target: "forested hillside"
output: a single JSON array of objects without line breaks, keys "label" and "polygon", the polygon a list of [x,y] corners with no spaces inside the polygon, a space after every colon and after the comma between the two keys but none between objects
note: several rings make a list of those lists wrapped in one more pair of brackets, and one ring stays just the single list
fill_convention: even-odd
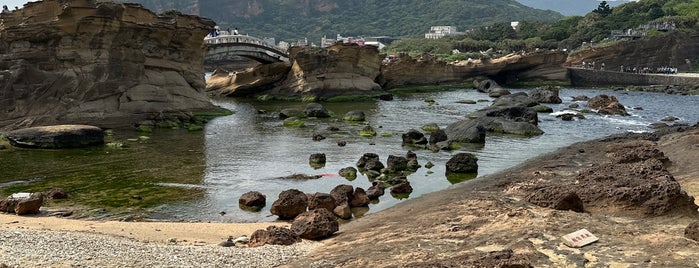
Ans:
[{"label": "forested hillside", "polygon": [[137,2],[156,12],[162,12],[174,9],[184,13],[198,15],[212,19],[223,29],[229,28],[239,28],[241,32],[260,37],[275,37],[279,40],[293,40],[307,37],[311,41],[318,42],[322,36],[334,37],[337,33],[346,36],[370,36],[419,37],[429,30],[430,26],[441,25],[450,25],[457,26],[459,30],[465,30],[499,22],[522,21],[555,21],[563,17],[559,13],[534,9],[523,5],[513,0],[336,0],[182,0],[178,1],[166,0],[129,0],[129,2]]},{"label": "forested hillside", "polygon": [[[600,1],[596,0],[516,0],[519,2],[527,6],[539,9],[556,11],[564,15],[584,15],[588,13],[599,5]],[[629,2],[629,0],[609,0],[608,3],[612,8],[621,4]]]}]

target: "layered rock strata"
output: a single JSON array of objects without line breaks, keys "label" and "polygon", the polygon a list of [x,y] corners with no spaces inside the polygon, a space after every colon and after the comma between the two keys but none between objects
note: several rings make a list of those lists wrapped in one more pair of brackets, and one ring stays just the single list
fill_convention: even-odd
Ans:
[{"label": "layered rock strata", "polygon": [[337,43],[327,48],[303,47],[293,47],[290,52],[290,64],[276,63],[249,68],[242,72],[230,74],[226,72],[219,72],[213,75],[207,82],[207,89],[219,95],[234,96],[269,94],[279,96],[312,97],[329,97],[341,95],[374,94],[381,91],[381,87],[376,81],[380,74],[381,62],[378,49],[372,46],[359,46],[355,44],[347,44]]},{"label": "layered rock strata", "polygon": [[144,120],[186,120],[192,117],[191,111],[215,109],[204,92],[205,85],[203,65],[203,38],[215,24],[210,20],[173,12],[157,15],[137,4],[124,4],[86,0],[78,1],[46,0],[26,4],[24,8],[0,15],[0,128],[9,129],[52,124],[88,124],[103,127],[118,127],[129,126]]}]

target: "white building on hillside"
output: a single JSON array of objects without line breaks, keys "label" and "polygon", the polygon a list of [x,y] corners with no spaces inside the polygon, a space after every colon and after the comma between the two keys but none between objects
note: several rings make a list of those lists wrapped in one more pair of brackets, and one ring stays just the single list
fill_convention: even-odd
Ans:
[{"label": "white building on hillside", "polygon": [[425,38],[428,39],[438,39],[447,36],[463,35],[463,32],[458,32],[456,26],[433,26],[430,28],[430,32],[425,34]]}]

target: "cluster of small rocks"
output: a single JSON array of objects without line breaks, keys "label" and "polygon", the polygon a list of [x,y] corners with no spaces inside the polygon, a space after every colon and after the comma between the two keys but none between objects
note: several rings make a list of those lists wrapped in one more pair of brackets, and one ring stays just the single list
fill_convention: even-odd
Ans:
[{"label": "cluster of small rocks", "polygon": [[198,246],[192,245],[180,245],[173,243],[152,243],[142,242],[131,239],[91,233],[56,231],[19,230],[3,231],[0,235],[0,266],[4,265],[8,267],[273,267],[281,265],[304,256],[320,244],[307,241],[288,246],[279,246],[269,245],[262,247],[244,248],[209,245]]}]

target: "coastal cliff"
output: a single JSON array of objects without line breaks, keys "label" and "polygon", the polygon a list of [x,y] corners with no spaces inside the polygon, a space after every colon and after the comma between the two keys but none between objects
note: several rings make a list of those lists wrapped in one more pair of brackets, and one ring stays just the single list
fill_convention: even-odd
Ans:
[{"label": "coastal cliff", "polygon": [[381,84],[385,89],[414,85],[430,85],[446,83],[462,82],[466,80],[485,76],[496,80],[500,83],[514,82],[518,80],[550,80],[567,81],[565,70],[562,66],[566,59],[567,55],[560,51],[538,51],[533,53],[513,54],[490,60],[474,60],[455,62],[451,63],[440,61],[429,55],[424,55],[414,58],[404,54],[400,56],[395,60],[383,65],[381,71]]},{"label": "coastal cliff", "polygon": [[406,86],[458,83],[485,76],[503,83],[524,80],[567,81],[566,70],[562,65],[566,59],[566,54],[559,51],[543,51],[521,54],[513,54],[492,60],[449,63],[437,59],[429,55],[424,55],[414,58],[407,55],[401,55],[396,59],[382,62],[383,58],[376,47],[337,43],[327,48],[295,47],[290,51],[291,64],[277,63],[255,66],[244,71],[231,74],[227,72],[215,72],[207,82],[207,90],[219,95],[230,96],[269,95],[277,96],[312,97],[322,98],[343,95],[380,94],[383,90]]},{"label": "coastal cliff", "polygon": [[620,71],[622,66],[631,68],[635,67],[642,68],[675,67],[680,72],[692,71],[699,60],[699,33],[674,32],[656,37],[616,43],[611,45],[590,47],[570,55],[566,63],[570,66],[579,66],[584,62],[595,62],[598,67],[604,62],[606,70]]},{"label": "coastal cliff", "polygon": [[293,47],[290,52],[290,64],[276,63],[257,66],[238,73],[216,72],[207,82],[207,90],[214,91],[216,95],[235,96],[260,95],[267,94],[278,96],[309,97],[309,96],[322,98],[343,95],[371,94],[381,91],[381,87],[376,81],[381,71],[381,59],[377,48],[372,46],[359,46],[355,44],[347,44],[337,43],[327,48],[303,47]]},{"label": "coastal cliff", "polygon": [[186,121],[193,117],[192,112],[214,110],[204,91],[205,85],[203,65],[203,37],[214,27],[214,21],[174,12],[157,15],[137,4],[123,4],[90,0],[46,0],[26,4],[24,8],[0,15],[0,129],[13,129],[40,125],[80,123],[109,128],[131,126],[145,120],[165,120]]}]

